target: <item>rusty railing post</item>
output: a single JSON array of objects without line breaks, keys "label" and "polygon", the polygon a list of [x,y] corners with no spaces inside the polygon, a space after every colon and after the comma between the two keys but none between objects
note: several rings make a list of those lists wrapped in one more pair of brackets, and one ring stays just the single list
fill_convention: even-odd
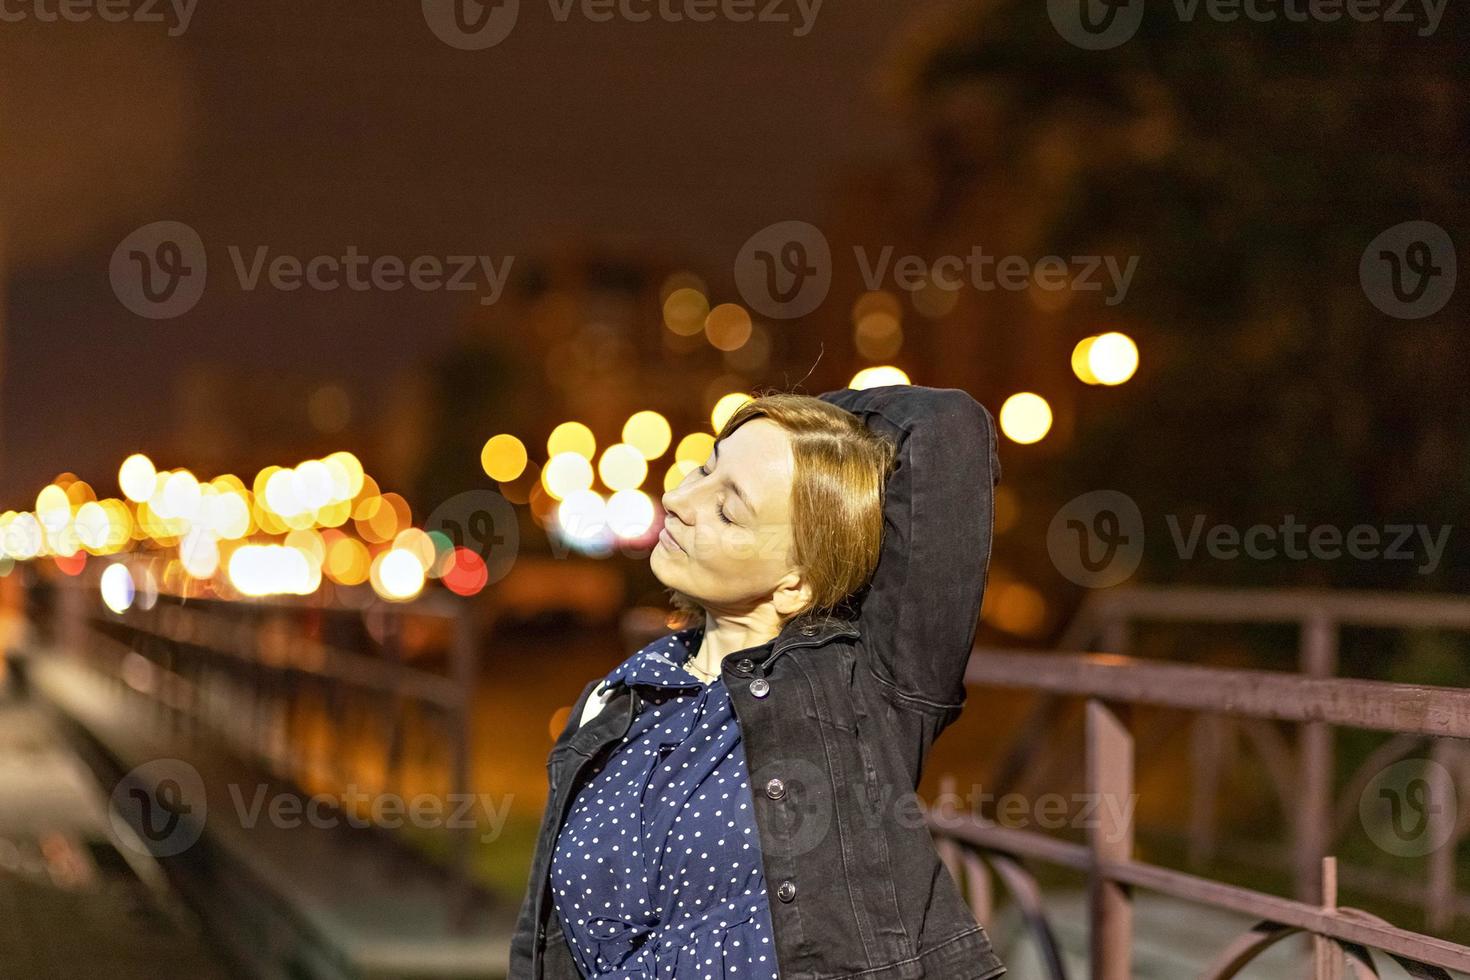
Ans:
[{"label": "rusty railing post", "polygon": [[1133,848],[1132,801],[1134,790],[1134,762],[1133,739],[1127,723],[1128,706],[1112,706],[1091,697],[1086,703],[1086,777],[1089,802],[1094,802],[1094,819],[1087,830],[1092,861],[1089,879],[1089,901],[1091,969],[1092,980],[1131,980],[1132,909],[1130,887],[1105,877],[1099,862],[1125,862],[1131,860]]},{"label": "rusty railing post", "polygon": [[[1300,726],[1298,760],[1299,795],[1295,829],[1295,877],[1297,898],[1301,901],[1316,904],[1324,899],[1320,887],[1322,862],[1328,851],[1331,834],[1332,810],[1333,728],[1324,722],[1305,722]],[[1301,674],[1313,678],[1331,678],[1337,671],[1337,622],[1324,612],[1314,612],[1302,623],[1300,661]]]}]

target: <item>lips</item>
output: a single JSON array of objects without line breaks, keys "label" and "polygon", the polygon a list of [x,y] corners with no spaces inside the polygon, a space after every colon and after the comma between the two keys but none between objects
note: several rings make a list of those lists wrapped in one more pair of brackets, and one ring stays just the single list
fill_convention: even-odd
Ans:
[{"label": "lips", "polygon": [[681,552],[685,551],[673,536],[666,525],[660,529],[659,536],[659,540],[666,549]]}]

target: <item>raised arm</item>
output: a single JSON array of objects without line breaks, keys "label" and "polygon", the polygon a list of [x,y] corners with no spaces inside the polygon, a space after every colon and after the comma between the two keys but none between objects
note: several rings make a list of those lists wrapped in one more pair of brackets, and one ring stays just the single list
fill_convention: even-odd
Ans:
[{"label": "raised arm", "polygon": [[859,622],[863,646],[872,653],[874,675],[901,702],[919,702],[911,706],[953,707],[965,701],[963,677],[976,632],[991,551],[993,527],[993,492],[1000,475],[994,422],[989,412],[964,390],[895,385],[858,390],[844,389],[817,396],[859,416],[871,429],[889,437],[897,446],[897,458],[885,490],[883,544],[871,587],[863,600]]}]

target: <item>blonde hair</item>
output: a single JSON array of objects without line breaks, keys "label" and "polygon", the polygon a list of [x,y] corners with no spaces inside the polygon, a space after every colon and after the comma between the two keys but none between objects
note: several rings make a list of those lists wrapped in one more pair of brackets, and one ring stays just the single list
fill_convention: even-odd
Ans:
[{"label": "blonde hair", "polygon": [[[717,444],[751,419],[766,417],[789,435],[793,458],[791,519],[795,564],[813,591],[809,605],[786,618],[838,618],[851,612],[845,602],[867,584],[877,566],[882,541],[884,490],[896,449],[889,440],[871,431],[857,415],[812,396],[777,392],[756,397],[733,412],[715,439]],[[705,611],[695,599],[670,589],[677,622],[687,626],[701,623]]]}]

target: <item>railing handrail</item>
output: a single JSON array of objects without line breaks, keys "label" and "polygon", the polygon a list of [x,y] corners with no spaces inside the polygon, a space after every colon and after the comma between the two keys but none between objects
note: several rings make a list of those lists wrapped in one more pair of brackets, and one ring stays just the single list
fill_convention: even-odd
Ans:
[{"label": "railing handrail", "polygon": [[1097,861],[1088,845],[1064,841],[1038,832],[995,825],[971,815],[947,815],[931,810],[927,816],[930,829],[971,846],[1034,858],[1116,882],[1264,920],[1458,970],[1470,970],[1470,948],[1343,911],[1319,907],[1136,860]]},{"label": "railing handrail", "polygon": [[1470,630],[1470,598],[1448,594],[1386,594],[1380,591],[1360,590],[1223,588],[1178,586],[1130,586],[1090,593],[1079,618],[1228,623],[1298,623],[1323,615],[1341,625]]},{"label": "railing handrail", "polygon": [[1466,689],[1342,678],[1315,678],[1283,671],[1234,669],[1161,662],[1105,653],[1071,654],[977,647],[971,654],[965,684],[1025,688],[1033,691],[1296,722],[1324,722],[1343,727],[1470,739],[1470,690]]}]

